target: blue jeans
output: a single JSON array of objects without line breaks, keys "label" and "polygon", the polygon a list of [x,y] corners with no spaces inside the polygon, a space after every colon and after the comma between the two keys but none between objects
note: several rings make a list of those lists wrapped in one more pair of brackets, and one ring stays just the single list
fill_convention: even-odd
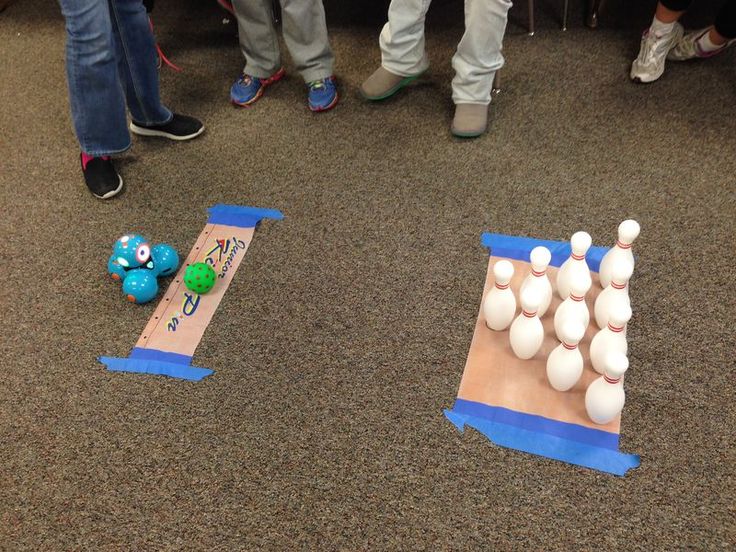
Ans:
[{"label": "blue jeans", "polygon": [[99,156],[122,152],[129,148],[131,143],[126,116],[126,102],[132,118],[135,122],[145,125],[165,124],[174,116],[160,101],[155,44],[146,12],[141,0],[59,0],[66,23],[67,40],[66,51],[66,67],[73,124],[82,150],[89,155]]}]

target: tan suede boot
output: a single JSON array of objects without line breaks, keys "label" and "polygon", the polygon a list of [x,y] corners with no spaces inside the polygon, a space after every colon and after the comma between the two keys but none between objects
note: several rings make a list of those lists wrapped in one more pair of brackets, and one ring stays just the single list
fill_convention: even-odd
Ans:
[{"label": "tan suede boot", "polygon": [[477,137],[486,132],[488,121],[488,105],[478,104],[461,104],[456,104],[455,113],[451,128],[452,134],[458,137],[467,138]]},{"label": "tan suede boot", "polygon": [[405,77],[393,74],[381,66],[369,77],[363,83],[360,88],[361,95],[366,99],[372,101],[377,101],[385,99],[393,95],[421,75],[421,73],[413,76]]}]

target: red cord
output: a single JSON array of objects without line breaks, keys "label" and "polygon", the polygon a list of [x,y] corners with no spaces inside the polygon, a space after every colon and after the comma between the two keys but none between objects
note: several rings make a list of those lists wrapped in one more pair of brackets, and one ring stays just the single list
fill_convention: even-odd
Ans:
[{"label": "red cord", "polygon": [[[158,43],[156,41],[156,49],[159,56],[159,59],[175,71],[180,72],[182,71],[182,69],[169,60],[162,50]],[[154,26],[152,20],[149,15],[149,23],[151,31],[154,35]]]}]

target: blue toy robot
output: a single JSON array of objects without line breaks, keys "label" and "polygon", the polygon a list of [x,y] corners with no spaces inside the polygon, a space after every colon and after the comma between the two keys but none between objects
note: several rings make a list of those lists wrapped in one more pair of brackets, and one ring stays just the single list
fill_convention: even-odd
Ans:
[{"label": "blue toy robot", "polygon": [[130,302],[145,303],[155,298],[158,291],[157,277],[172,275],[180,265],[178,255],[172,247],[166,244],[158,244],[151,247],[146,239],[139,235],[132,234],[124,236],[117,240],[113,247],[113,253],[108,261],[108,271],[113,279],[121,281],[123,285],[123,292]]}]

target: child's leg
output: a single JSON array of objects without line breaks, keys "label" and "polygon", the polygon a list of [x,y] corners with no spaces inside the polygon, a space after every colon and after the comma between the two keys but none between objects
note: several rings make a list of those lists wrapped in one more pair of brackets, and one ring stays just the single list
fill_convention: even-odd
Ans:
[{"label": "child's leg", "polygon": [[455,74],[452,84],[453,92],[453,100],[456,105],[455,114],[451,128],[452,133],[459,137],[469,138],[479,136],[487,130],[488,106],[491,100],[491,92],[494,75],[502,66],[504,61],[501,51],[507,20],[507,14],[512,2],[508,0],[465,0],[465,21],[466,29],[452,61]]},{"label": "child's leg", "polygon": [[690,5],[691,0],[660,0],[657,5],[654,17],[650,26],[644,33],[641,40],[639,53],[637,57],[632,63],[630,78],[635,82],[648,83],[659,79],[665,70],[665,61],[670,53],[677,45],[683,35],[682,26],[677,22]]},{"label": "child's leg", "polygon": [[687,33],[668,54],[667,59],[679,61],[692,59],[712,57],[724,51],[736,42],[736,0],[727,0],[718,13],[713,26]]},{"label": "child's leg", "polygon": [[710,31],[710,38],[713,43],[719,45],[723,45],[727,42],[736,38],[736,0],[727,0],[716,16],[714,28]]},{"label": "child's leg", "polygon": [[379,40],[382,56],[382,66],[391,73],[404,77],[410,77],[424,72],[430,66],[425,51],[424,22],[431,0],[392,0],[388,12],[388,21],[383,28]]},{"label": "child's leg", "polygon": [[377,101],[388,98],[410,83],[428,68],[429,62],[425,52],[424,29],[425,19],[431,0],[392,0],[388,14],[388,20],[381,33],[379,41],[382,54],[382,65],[361,84],[360,93],[366,100]]},{"label": "child's leg", "polygon": [[465,0],[465,21],[466,29],[451,63],[456,73],[452,82],[453,100],[456,104],[479,104],[486,105],[490,103],[492,83],[495,72],[503,66],[504,60],[501,51],[507,20],[507,14],[512,2],[506,0]]},{"label": "child's leg", "polygon": [[281,67],[281,62],[277,35],[273,22],[272,0],[233,0],[233,6],[238,23],[240,46],[246,61],[243,73],[262,79],[266,79],[274,75]]},{"label": "child's leg", "polygon": [[678,21],[688,8],[692,0],[663,0],[658,3],[655,11],[654,22],[658,21],[665,24],[669,24]]},{"label": "child's leg", "polygon": [[94,156],[107,155],[125,150],[130,146],[130,138],[127,127],[125,102],[118,75],[109,6],[107,0],[61,0],[60,4],[66,21],[67,40],[66,47],[66,66],[73,123],[82,151]]},{"label": "child's leg", "polygon": [[317,81],[333,75],[334,57],[330,47],[324,9],[322,0],[281,0],[284,38],[292,58],[298,70],[306,82]]},{"label": "child's leg", "polygon": [[172,112],[162,105],[159,92],[159,76],[156,61],[155,43],[145,8],[141,1],[121,0],[109,0],[110,10],[119,66],[120,79],[124,86],[127,104],[134,122],[146,125],[160,125],[169,122],[173,116]]}]

